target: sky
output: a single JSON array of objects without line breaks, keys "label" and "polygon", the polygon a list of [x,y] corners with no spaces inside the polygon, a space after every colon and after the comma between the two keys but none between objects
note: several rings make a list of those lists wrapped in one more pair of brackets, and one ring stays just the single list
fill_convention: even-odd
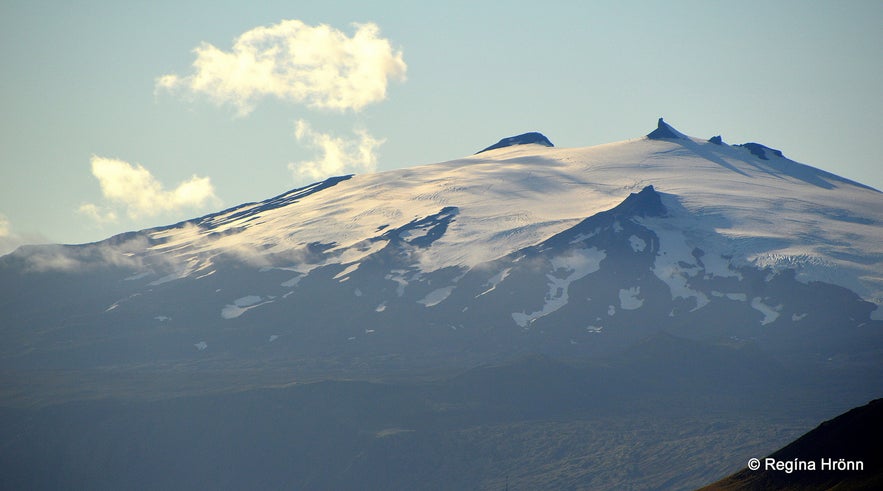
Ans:
[{"label": "sky", "polygon": [[169,224],[247,202],[259,201],[334,175],[382,171],[451,160],[470,155],[504,137],[539,130],[558,147],[583,147],[640,137],[654,129],[659,116],[687,135],[705,138],[720,134],[727,143],[757,142],[782,150],[787,157],[883,190],[879,143],[883,114],[883,2],[727,1],[398,2],[377,0],[372,2],[78,1],[0,0],[0,255],[26,243],[82,243],[100,240],[118,233]]}]

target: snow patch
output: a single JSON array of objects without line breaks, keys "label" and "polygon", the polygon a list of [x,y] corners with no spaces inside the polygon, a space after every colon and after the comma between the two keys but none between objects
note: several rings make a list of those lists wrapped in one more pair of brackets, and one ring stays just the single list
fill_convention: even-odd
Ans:
[{"label": "snow patch", "polygon": [[571,240],[570,244],[575,244],[586,240],[591,238],[595,236],[600,232],[600,228],[596,228],[593,232],[589,233],[583,233],[579,234]]},{"label": "snow patch", "polygon": [[712,296],[720,298],[727,298],[731,300],[738,301],[747,301],[747,295],[744,293],[724,293],[714,290],[711,291]]},{"label": "snow patch", "polygon": [[511,314],[514,321],[521,327],[525,327],[537,319],[556,311],[568,303],[568,288],[571,283],[599,270],[601,261],[607,256],[605,252],[593,247],[588,249],[580,249],[570,254],[552,258],[550,262],[554,269],[552,273],[546,275],[549,281],[548,285],[549,289],[545,298],[546,302],[540,310],[528,314],[521,312]]},{"label": "snow patch", "polygon": [[418,228],[410,229],[403,231],[399,233],[399,237],[410,244],[413,240],[425,237],[436,224],[433,224]]},{"label": "snow patch", "polygon": [[179,269],[160,278],[149,283],[148,286],[156,286],[185,278],[194,273],[201,271],[213,263],[210,261],[203,261],[197,258],[192,258],[182,265],[179,265]]},{"label": "snow patch", "polygon": [[446,299],[450,294],[455,287],[454,285],[437,289],[436,289],[417,302],[422,304],[426,307],[431,307],[436,305],[440,303]]},{"label": "snow patch", "polygon": [[299,275],[294,277],[286,281],[281,283],[280,286],[288,288],[297,286],[297,285],[305,275],[301,274]]},{"label": "snow patch", "polygon": [[764,315],[764,319],[761,321],[761,325],[766,325],[775,321],[780,315],[779,311],[782,309],[782,305],[775,307],[771,307],[763,303],[761,297],[754,297],[751,302],[750,306]]},{"label": "snow patch", "polygon": [[647,244],[643,239],[635,235],[630,235],[629,240],[630,244],[634,252],[643,252],[645,249]]},{"label": "snow patch", "polygon": [[733,270],[730,261],[726,259],[719,254],[707,254],[702,257],[705,272],[707,276],[715,277],[735,277],[742,281],[742,276],[740,272]]},{"label": "snow patch", "polygon": [[489,279],[485,286],[489,286],[486,290],[476,296],[475,298],[482,296],[496,289],[496,288],[509,274],[512,268],[506,268],[506,269],[495,275]]},{"label": "snow patch", "polygon": [[272,296],[265,300],[261,296],[251,295],[247,296],[236,299],[232,304],[225,305],[221,311],[221,317],[225,319],[232,319],[240,316],[249,310],[262,306],[273,301]]},{"label": "snow patch", "polygon": [[355,271],[359,268],[361,263],[357,262],[349,265],[343,270],[332,278],[335,279],[339,279],[340,283],[348,279],[348,275]]},{"label": "snow patch", "polygon": [[640,291],[640,287],[636,286],[628,289],[620,289],[619,292],[620,305],[623,310],[635,310],[639,308],[643,305],[644,299],[639,298]]},{"label": "snow patch", "polygon": [[709,299],[704,293],[691,289],[688,284],[688,277],[693,277],[702,269],[692,261],[696,260],[692,254],[693,248],[688,245],[684,236],[672,223],[668,223],[655,219],[646,219],[645,225],[654,225],[652,229],[659,239],[659,250],[654,263],[653,272],[657,277],[668,285],[673,298],[695,299],[696,305],[692,311],[700,309],[709,303]]},{"label": "snow patch", "polygon": [[405,277],[406,271],[404,270],[393,270],[389,272],[391,273],[385,275],[385,279],[393,281],[397,284],[396,293],[398,297],[402,297],[405,289],[408,285],[408,281]]}]

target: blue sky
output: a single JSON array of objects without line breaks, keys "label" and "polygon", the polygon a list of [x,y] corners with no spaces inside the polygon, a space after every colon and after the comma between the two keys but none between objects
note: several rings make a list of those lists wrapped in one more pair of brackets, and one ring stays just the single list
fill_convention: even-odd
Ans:
[{"label": "blue sky", "polygon": [[[683,132],[700,138],[720,134],[728,144],[756,141],[781,150],[792,159],[883,189],[878,135],[883,126],[883,2],[720,2],[714,1],[622,2],[297,2],[44,2],[5,0],[0,9],[0,254],[26,242],[77,243],[98,240],[120,232],[167,224],[244,202],[261,200],[334,173],[379,171],[460,158],[513,134],[540,130],[559,147],[587,146],[638,137],[652,130],[660,115]],[[288,70],[282,79],[235,85],[226,69],[240,64],[233,43],[242,36],[258,37],[254,48],[295,41],[274,59],[284,69],[287,57],[311,55],[312,65]]]}]

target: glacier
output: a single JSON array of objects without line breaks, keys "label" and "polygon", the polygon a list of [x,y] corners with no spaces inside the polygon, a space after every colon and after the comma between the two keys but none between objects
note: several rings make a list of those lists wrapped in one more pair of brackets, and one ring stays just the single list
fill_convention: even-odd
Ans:
[{"label": "glacier", "polygon": [[[559,148],[535,135],[507,139],[476,154],[451,161],[371,174],[333,177],[260,202],[249,203],[173,225],[126,233],[97,243],[68,246],[26,246],[0,259],[0,281],[26,295],[28,281],[43,288],[44,274],[78,275],[97,288],[76,293],[82,301],[55,316],[48,313],[22,314],[8,332],[24,332],[35,323],[45,329],[25,335],[54,346],[51,331],[69,314],[100,325],[121,323],[136,326],[162,315],[167,330],[149,334],[180,344],[174,329],[195,329],[215,350],[224,345],[211,336],[231,336],[229,343],[254,330],[260,339],[295,331],[303,338],[331,344],[370,332],[384,342],[371,349],[405,349],[406,339],[438,336],[433,325],[526,331],[512,338],[530,344],[525,336],[542,335],[577,341],[583,350],[597,342],[580,338],[589,326],[595,340],[630,333],[627,323],[671,329],[711,322],[718,309],[741,309],[731,322],[770,328],[807,315],[825,321],[781,288],[819,293],[825,284],[856,294],[855,302],[835,293],[848,322],[879,321],[883,297],[883,194],[878,190],[788,159],[783,153],[758,144],[734,145],[687,136],[660,119],[649,136],[584,148]],[[749,326],[739,331],[735,324],[727,328],[743,337],[772,336]],[[458,346],[479,331],[457,329]],[[6,355],[16,359],[15,344],[7,344]],[[693,328],[697,337],[716,330]],[[399,326],[395,329],[376,329],[378,323]],[[71,294],[59,289],[56,298]]]}]

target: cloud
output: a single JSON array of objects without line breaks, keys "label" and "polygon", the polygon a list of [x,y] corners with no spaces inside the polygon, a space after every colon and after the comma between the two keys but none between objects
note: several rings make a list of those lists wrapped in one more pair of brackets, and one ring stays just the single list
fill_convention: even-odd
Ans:
[{"label": "cloud", "polygon": [[233,104],[242,116],[250,113],[259,99],[269,95],[285,101],[306,104],[313,108],[337,110],[359,110],[369,104],[385,100],[388,79],[404,81],[407,68],[401,51],[394,50],[388,40],[379,36],[379,27],[373,23],[353,24],[356,30],[352,37],[327,25],[310,26],[298,20],[285,20],[275,25],[258,27],[244,33],[234,40],[232,50],[228,52],[204,42],[194,49],[197,59],[193,62],[194,74],[183,76],[169,74],[156,78],[156,90],[184,90],[193,94],[204,94],[217,104]]},{"label": "cloud", "polygon": [[[93,156],[91,160],[91,172],[99,181],[102,193],[106,201],[111,205],[123,206],[130,218],[135,219],[146,216],[155,216],[165,212],[176,212],[186,208],[198,208],[208,205],[220,204],[209,178],[194,176],[178,185],[175,189],[168,191],[164,190],[163,186],[149,171],[139,164],[133,165],[122,160]],[[79,207],[79,212],[99,222],[111,222],[117,219],[116,212],[108,206],[101,206],[91,203],[85,203]]]},{"label": "cloud", "polygon": [[115,211],[106,209],[92,203],[84,203],[78,208],[78,212],[90,218],[94,221],[100,223],[111,223],[116,222],[118,218]]},{"label": "cloud", "polygon": [[13,252],[20,246],[27,244],[44,243],[51,242],[48,238],[39,233],[29,233],[21,234],[16,232],[11,222],[4,214],[0,213],[0,256]]},{"label": "cloud", "polygon": [[21,244],[21,240],[12,230],[11,222],[0,212],[0,255],[4,255],[16,249]]},{"label": "cloud", "polygon": [[0,238],[3,238],[11,236],[12,232],[10,223],[6,216],[0,213]]},{"label": "cloud", "polygon": [[148,266],[144,262],[142,253],[148,248],[148,239],[138,234],[129,239],[113,241],[114,240],[82,245],[66,245],[54,244],[31,246],[20,249],[17,254],[24,260],[26,270],[35,272],[52,271],[78,271],[111,266],[132,270],[153,269],[170,263],[164,257],[152,258],[156,264]]},{"label": "cloud", "polygon": [[317,180],[333,176],[337,176],[352,172],[372,172],[376,170],[377,164],[376,150],[386,141],[373,138],[366,130],[355,130],[356,139],[346,139],[315,131],[304,119],[296,122],[295,136],[299,142],[303,142],[321,152],[321,157],[315,160],[294,163],[290,163],[288,167],[295,175],[295,179],[306,177]]}]

